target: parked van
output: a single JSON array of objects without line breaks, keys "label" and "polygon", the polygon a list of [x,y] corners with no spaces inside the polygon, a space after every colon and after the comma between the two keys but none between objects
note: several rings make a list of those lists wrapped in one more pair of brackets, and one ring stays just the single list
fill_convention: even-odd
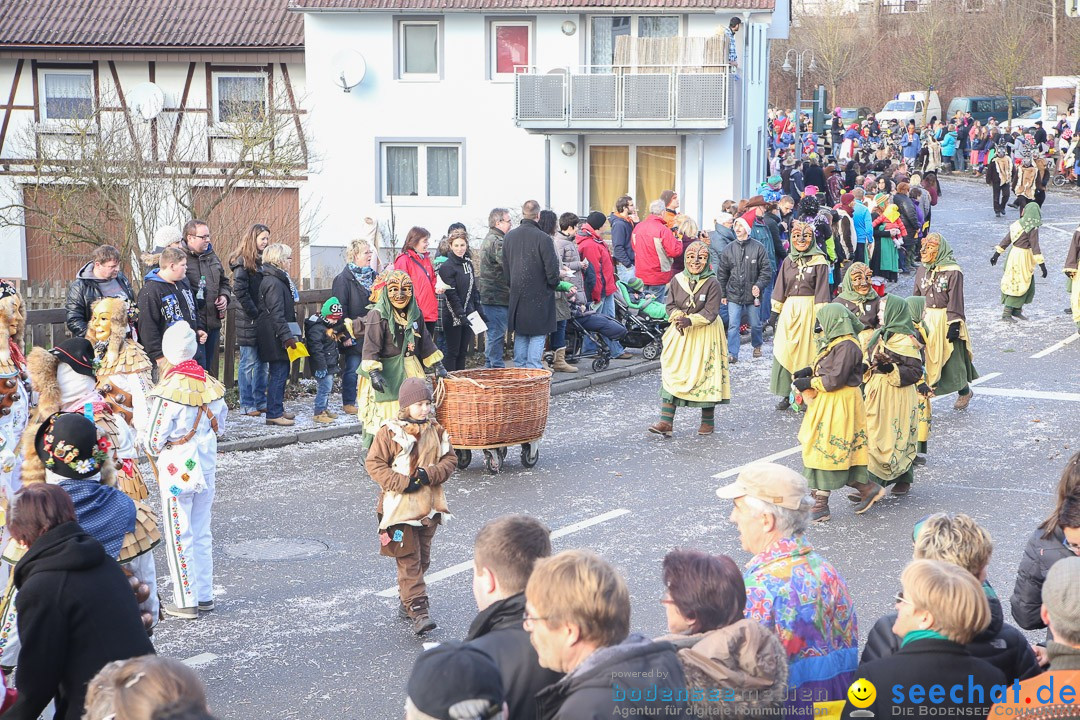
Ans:
[{"label": "parked van", "polygon": [[940,100],[937,91],[931,91],[927,101],[927,93],[922,91],[910,91],[899,93],[894,100],[888,102],[881,112],[876,115],[876,119],[880,122],[896,120],[903,126],[914,120],[916,127],[922,128],[924,122],[928,122],[933,118],[942,119]]},{"label": "parked van", "polygon": [[[973,119],[986,124],[990,117],[994,117],[998,121],[1004,123],[1008,115],[1008,99],[1004,96],[966,96],[953,98],[948,107],[947,118],[952,119],[958,111],[961,113],[970,112]],[[1017,118],[1038,105],[1032,98],[1025,96],[1013,96],[1012,101],[1013,106],[1012,117]]]}]

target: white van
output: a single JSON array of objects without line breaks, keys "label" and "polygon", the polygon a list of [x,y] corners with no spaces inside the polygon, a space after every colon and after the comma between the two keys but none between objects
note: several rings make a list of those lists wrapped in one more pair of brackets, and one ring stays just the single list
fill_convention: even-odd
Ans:
[{"label": "white van", "polygon": [[936,91],[931,91],[927,102],[927,93],[923,91],[900,92],[895,99],[888,102],[881,112],[876,115],[876,119],[880,122],[897,120],[903,127],[911,121],[915,122],[916,127],[920,128],[932,118],[943,119],[940,100]]}]

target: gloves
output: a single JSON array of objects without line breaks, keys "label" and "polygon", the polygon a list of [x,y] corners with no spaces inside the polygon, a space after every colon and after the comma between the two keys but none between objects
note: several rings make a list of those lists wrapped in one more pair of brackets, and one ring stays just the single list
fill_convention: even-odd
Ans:
[{"label": "gloves", "polygon": [[822,327],[819,321],[815,321],[814,332],[816,334],[821,334],[824,332]]},{"label": "gloves", "polygon": [[1040,267],[1042,278],[1046,279],[1048,275],[1048,271],[1046,267],[1045,263],[1040,263],[1039,267]]},{"label": "gloves", "polygon": [[683,329],[689,327],[692,323],[689,317],[685,315],[682,315],[675,320],[674,323],[678,328]]},{"label": "gloves", "polygon": [[564,280],[560,281],[556,287],[556,291],[563,292],[568,292],[572,290],[574,286],[569,282]]},{"label": "gloves", "polygon": [[294,348],[297,344],[297,341],[295,337],[289,337],[284,343],[285,348],[290,349]]},{"label": "gloves", "polygon": [[777,322],[779,317],[779,313],[775,311],[772,311],[768,323],[775,326]]},{"label": "gloves", "polygon": [[426,470],[422,467],[418,467],[414,473],[411,479],[415,482],[423,486],[430,486],[430,479]]},{"label": "gloves", "polygon": [[328,372],[324,369],[314,371],[314,377],[318,379],[322,379],[326,377],[327,373]]},{"label": "gloves", "polygon": [[813,369],[810,367],[805,367],[795,372],[792,377],[796,379],[812,377],[813,373]]},{"label": "gloves", "polygon": [[990,259],[990,265],[995,266],[1001,254],[995,251],[992,255]]},{"label": "gloves", "polygon": [[917,393],[923,396],[928,396],[932,394],[931,388],[925,383],[919,383],[916,387]]},{"label": "gloves", "polygon": [[955,322],[950,324],[946,335],[946,339],[950,341],[955,341],[959,339],[960,335],[960,322]]},{"label": "gloves", "polygon": [[876,371],[882,374],[886,374],[891,373],[894,367],[892,363],[884,363],[876,365]]},{"label": "gloves", "polygon": [[410,494],[418,491],[422,486],[419,481],[414,478],[410,478],[410,480],[406,486],[401,492],[404,494]]},{"label": "gloves", "polygon": [[370,383],[375,390],[379,392],[384,392],[386,385],[385,379],[379,370],[372,370],[369,374]]},{"label": "gloves", "polygon": [[811,388],[812,378],[808,377],[802,377],[804,378],[799,378],[793,381],[793,386],[801,392],[803,392]]},{"label": "gloves", "polygon": [[433,366],[436,377],[441,378],[447,377],[447,372],[442,362],[438,360]]}]

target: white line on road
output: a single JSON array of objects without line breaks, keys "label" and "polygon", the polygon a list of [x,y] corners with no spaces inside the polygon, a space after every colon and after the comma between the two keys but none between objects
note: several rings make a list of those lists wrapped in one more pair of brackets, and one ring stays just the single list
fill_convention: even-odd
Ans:
[{"label": "white line on road", "polygon": [[772,454],[739,466],[713,475],[717,479],[725,479],[737,475],[749,465],[759,463],[772,462],[789,456],[797,453],[801,451],[801,446],[795,446],[795,447]]},{"label": "white line on road", "polygon": [[1051,496],[1055,493],[1026,488],[1008,487],[1001,488],[983,487],[953,484],[943,484],[931,483],[931,487],[963,490],[981,492],[993,492],[997,493],[1006,492],[1010,492],[1030,494],[1044,496]]},{"label": "white line on road", "polygon": [[1029,359],[1039,359],[1048,355],[1064,347],[1080,338],[1080,333],[1071,335],[1071,336],[1033,355],[1029,356]]},{"label": "white line on road", "polygon": [[1045,224],[1040,227],[1045,227],[1054,230],[1058,231],[1070,236],[1073,234],[1074,230],[1072,229],[1065,229],[1057,227],[1051,224]]},{"label": "white line on road", "polygon": [[219,657],[215,654],[208,652],[193,656],[182,661],[182,662],[190,667],[195,668],[201,667],[212,662]]},{"label": "white line on road", "polygon": [[[553,540],[630,513],[630,510],[620,508],[583,520],[553,531],[550,536]],[[425,576],[425,583],[429,585],[464,572],[472,570],[473,566],[473,560],[466,561]],[[398,594],[398,587],[395,586],[375,593],[379,597],[391,598]]]},{"label": "white line on road", "polygon": [[995,372],[993,373],[989,373],[978,378],[970,383],[970,386],[975,386],[987,382],[1000,376],[1002,374],[999,372]]},{"label": "white line on road", "polygon": [[985,395],[1014,398],[1044,400],[1060,400],[1076,402],[1080,402],[1080,393],[1051,392],[1019,389],[1001,388],[985,388],[981,390],[980,395]]}]

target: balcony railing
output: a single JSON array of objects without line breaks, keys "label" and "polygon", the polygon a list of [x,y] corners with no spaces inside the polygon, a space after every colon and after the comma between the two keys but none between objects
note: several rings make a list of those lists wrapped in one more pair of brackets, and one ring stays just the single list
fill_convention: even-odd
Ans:
[{"label": "balcony railing", "polygon": [[515,121],[518,126],[533,131],[581,130],[720,129],[728,127],[731,113],[731,70],[729,65],[680,66],[596,67],[560,68],[541,74],[533,67],[521,67],[515,75]]}]

